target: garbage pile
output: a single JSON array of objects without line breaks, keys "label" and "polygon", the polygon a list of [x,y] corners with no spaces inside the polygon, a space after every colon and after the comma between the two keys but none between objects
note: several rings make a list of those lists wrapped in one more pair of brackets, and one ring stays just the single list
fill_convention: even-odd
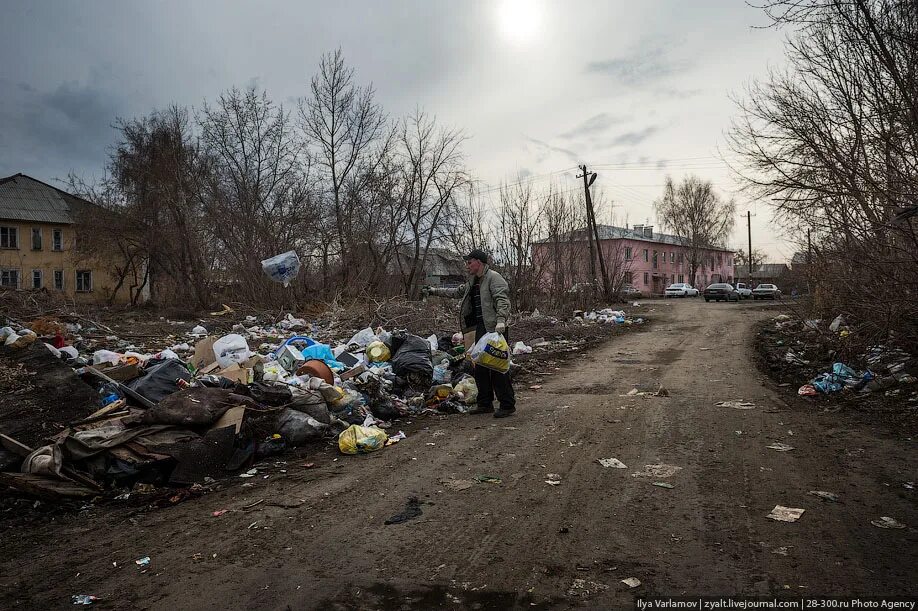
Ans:
[{"label": "garbage pile", "polygon": [[[0,483],[29,494],[51,499],[94,496],[104,489],[149,485],[191,486],[235,472],[247,472],[256,461],[316,441],[336,438],[342,454],[373,452],[404,438],[404,433],[387,434],[393,420],[411,415],[466,413],[478,397],[471,363],[504,371],[510,367],[510,347],[501,335],[490,334],[474,345],[460,333],[423,337],[404,331],[364,328],[345,341],[323,343],[308,335],[312,325],[290,315],[269,328],[259,327],[252,316],[225,335],[211,334],[200,324],[186,332],[187,340],[150,354],[114,335],[109,336],[114,351],[81,340],[79,325],[4,326],[0,332],[0,357],[50,363],[78,382],[82,393],[89,389],[91,402],[43,445],[32,447],[9,435],[0,435]],[[534,349],[517,341],[516,354]],[[531,344],[545,349],[550,343],[540,340]],[[277,342],[280,332],[288,336]]]},{"label": "garbage pile", "polygon": [[[773,328],[764,330],[771,341],[763,348],[772,367],[792,367],[800,373],[809,372],[809,381],[798,388],[798,394],[802,396],[832,395],[844,392],[866,394],[884,390],[889,397],[900,393],[896,386],[913,384],[918,380],[908,371],[918,365],[918,361],[903,349],[885,345],[871,345],[862,351],[852,350],[850,341],[855,330],[846,324],[843,316],[839,315],[827,324],[821,319],[799,320],[784,313],[773,319]],[[858,369],[853,364],[862,364]],[[829,366],[821,365],[827,361]]]},{"label": "garbage pile", "polygon": [[627,316],[624,311],[607,308],[596,311],[596,310],[587,312],[580,310],[575,310],[573,318],[574,322],[593,322],[603,324],[622,324],[626,325],[639,324],[643,324],[644,320],[642,317],[634,318]]}]

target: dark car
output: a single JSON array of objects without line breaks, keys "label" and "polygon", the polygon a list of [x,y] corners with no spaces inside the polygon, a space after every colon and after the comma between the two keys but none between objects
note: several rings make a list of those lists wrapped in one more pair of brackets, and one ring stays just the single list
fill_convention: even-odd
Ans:
[{"label": "dark car", "polygon": [[718,301],[740,301],[740,295],[732,285],[725,283],[713,283],[703,290],[703,296],[706,302],[713,300]]}]

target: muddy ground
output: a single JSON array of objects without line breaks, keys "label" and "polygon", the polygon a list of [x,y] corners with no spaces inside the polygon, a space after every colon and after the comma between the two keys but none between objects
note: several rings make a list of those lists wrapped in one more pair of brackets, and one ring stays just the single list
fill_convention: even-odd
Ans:
[{"label": "muddy ground", "polygon": [[[896,428],[855,418],[845,412],[827,413],[787,399],[787,389],[764,377],[754,363],[754,325],[776,313],[769,303],[654,302],[650,332],[617,335],[537,380],[518,383],[518,414],[500,421],[487,416],[447,415],[404,423],[407,440],[366,456],[342,457],[330,446],[265,464],[258,476],[164,509],[122,505],[90,506],[82,512],[49,512],[44,522],[18,526],[7,521],[0,556],[0,608],[63,608],[74,594],[94,594],[99,608],[181,609],[566,608],[631,608],[636,597],[650,595],[914,595],[918,554],[915,440]],[[777,504],[806,510],[797,522],[778,522],[766,517]],[[421,513],[405,522],[385,525],[414,499]],[[906,528],[883,530],[870,522],[889,515]],[[839,502],[826,502],[809,491],[835,492]],[[726,399],[746,402],[748,409],[715,406]],[[602,467],[602,458],[618,458],[627,468]],[[768,448],[777,441],[793,447],[789,452]],[[632,577],[642,582],[633,589],[620,580]],[[134,562],[146,555],[152,559],[145,569]]]}]

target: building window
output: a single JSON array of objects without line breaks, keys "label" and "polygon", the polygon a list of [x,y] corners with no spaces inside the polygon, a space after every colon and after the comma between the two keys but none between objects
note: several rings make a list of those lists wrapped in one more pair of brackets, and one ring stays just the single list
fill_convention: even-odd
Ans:
[{"label": "building window", "polygon": [[658,266],[658,254],[656,250],[654,250],[653,253],[653,267],[655,270]]},{"label": "building window", "polygon": [[645,262],[649,262],[649,253],[648,249],[643,249],[643,257]]},{"label": "building window", "polygon": [[682,264],[684,260],[683,257],[683,253],[679,253],[677,259],[678,264]]},{"label": "building window", "polygon": [[55,251],[63,251],[63,231],[60,229],[53,229],[52,234],[52,249]]},{"label": "building window", "polygon": [[625,284],[633,284],[633,273],[629,271],[630,272],[625,272],[624,275],[623,279]]},{"label": "building window", "polygon": [[0,286],[11,288],[19,288],[19,270],[5,269],[0,271]]},{"label": "building window", "polygon": [[679,276],[678,274],[678,283],[684,283],[684,275],[680,274]]},{"label": "building window", "polygon": [[671,264],[675,262],[675,251],[671,251],[670,254],[670,262]]},{"label": "building window", "polygon": [[63,270],[54,270],[54,290],[64,290],[64,274]]},{"label": "building window", "polygon": [[0,227],[0,248],[18,249],[18,228],[14,227]]},{"label": "building window", "polygon": [[727,260],[727,267],[732,267],[733,265],[733,258],[731,255]]},{"label": "building window", "polygon": [[719,252],[717,255],[717,265],[720,266],[722,265],[722,256]]},{"label": "building window", "polygon": [[644,285],[648,285],[649,283],[649,276],[648,272],[644,272],[643,275],[643,281]]},{"label": "building window", "polygon": [[88,270],[81,270],[76,272],[76,292],[90,292],[92,289],[92,272]]},{"label": "building window", "polygon": [[32,250],[42,250],[42,232],[41,228],[32,228]]},{"label": "building window", "polygon": [[632,248],[630,247],[626,247],[625,250],[625,260],[630,260],[632,257]]},{"label": "building window", "polygon": [[41,289],[43,286],[43,276],[41,270],[32,270],[32,289]]}]

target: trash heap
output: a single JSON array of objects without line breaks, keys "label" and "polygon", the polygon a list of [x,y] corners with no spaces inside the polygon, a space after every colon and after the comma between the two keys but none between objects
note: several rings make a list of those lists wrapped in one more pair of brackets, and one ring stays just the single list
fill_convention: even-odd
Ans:
[{"label": "trash heap", "polygon": [[[0,333],[0,356],[4,362],[21,361],[77,384],[69,394],[82,396],[77,413],[69,412],[65,427],[35,448],[9,435],[0,435],[0,483],[29,494],[53,499],[94,496],[104,489],[148,485],[191,486],[235,472],[245,472],[257,461],[315,441],[337,438],[339,450],[346,455],[376,451],[405,437],[386,433],[394,419],[425,414],[466,413],[478,396],[463,334],[422,337],[404,331],[364,328],[345,341],[323,343],[298,330],[311,330],[307,322],[289,315],[268,329],[257,325],[254,316],[225,335],[210,334],[200,324],[187,332],[187,340],[150,354],[113,335],[109,337],[116,352],[82,340],[80,326],[3,327]],[[509,347],[503,338],[497,358],[501,367],[509,367]]]},{"label": "trash heap", "polygon": [[[839,315],[828,324],[819,319],[801,320],[782,313],[773,319],[773,328],[765,330],[766,336],[772,338],[764,348],[772,369],[789,367],[804,373],[809,372],[809,381],[798,388],[798,394],[802,396],[832,395],[844,392],[862,395],[882,391],[888,396],[897,396],[902,390],[894,387],[914,384],[918,379],[908,371],[918,366],[918,361],[903,349],[883,344],[871,345],[861,352],[851,349],[851,337],[856,331],[846,324],[843,316]],[[821,366],[827,359],[830,365]],[[859,369],[851,364],[862,364]],[[838,359],[843,355],[848,357],[843,360]]]},{"label": "trash heap", "polygon": [[640,317],[634,318],[626,315],[624,311],[620,310],[614,310],[610,308],[606,308],[597,311],[593,310],[588,312],[581,310],[575,310],[573,320],[580,323],[593,322],[603,324],[613,324],[622,325],[643,324],[644,319]]}]

